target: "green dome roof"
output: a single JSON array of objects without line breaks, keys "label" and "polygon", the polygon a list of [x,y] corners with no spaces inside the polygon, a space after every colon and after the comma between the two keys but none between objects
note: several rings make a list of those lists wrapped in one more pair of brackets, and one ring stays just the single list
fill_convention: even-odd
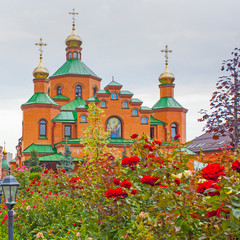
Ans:
[{"label": "green dome roof", "polygon": [[163,97],[151,108],[154,109],[170,108],[184,108],[172,97]]},{"label": "green dome roof", "polygon": [[24,104],[22,105],[37,104],[51,104],[61,106],[57,104],[56,103],[51,97],[50,99],[50,97],[47,93],[34,93],[34,95]]},{"label": "green dome roof", "polygon": [[74,75],[86,75],[93,76],[97,78],[99,78],[92,70],[85,65],[82,61],[74,59],[73,59],[66,61],[51,77],[63,75],[73,74]]}]

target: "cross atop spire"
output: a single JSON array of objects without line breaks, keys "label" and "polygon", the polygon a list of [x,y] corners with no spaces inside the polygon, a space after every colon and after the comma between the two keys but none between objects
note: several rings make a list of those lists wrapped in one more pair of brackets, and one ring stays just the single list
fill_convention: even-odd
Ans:
[{"label": "cross atop spire", "polygon": [[168,45],[166,45],[164,50],[161,50],[161,52],[165,52],[165,64],[167,68],[168,62],[168,53],[171,53],[173,51],[168,49]]},{"label": "cross atop spire", "polygon": [[42,39],[41,37],[39,43],[35,43],[36,46],[39,46],[40,55],[40,59],[42,59],[42,55],[43,51],[42,48],[43,46],[47,46],[47,44],[42,41]]},{"label": "cross atop spire", "polygon": [[75,15],[79,15],[79,13],[74,11],[76,10],[74,8],[73,11],[68,13],[71,15],[72,15],[73,23],[73,29],[71,30],[75,30]]}]

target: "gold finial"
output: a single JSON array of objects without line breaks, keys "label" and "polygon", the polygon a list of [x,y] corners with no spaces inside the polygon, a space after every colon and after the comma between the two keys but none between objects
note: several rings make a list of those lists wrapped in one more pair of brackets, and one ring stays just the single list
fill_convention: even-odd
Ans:
[{"label": "gold finial", "polygon": [[69,12],[69,14],[74,15],[72,17],[73,21],[72,28],[73,32],[75,29],[75,15],[79,15],[79,13],[74,11],[76,10],[73,8],[73,12]]},{"label": "gold finial", "polygon": [[168,62],[168,53],[171,53],[172,51],[173,50],[168,50],[168,45],[166,45],[164,50],[161,50],[161,52],[165,52],[165,64],[167,68]]},{"label": "gold finial", "polygon": [[42,48],[43,46],[47,46],[47,45],[45,42],[44,44],[41,37],[39,43],[35,43],[36,46],[39,46],[40,56],[40,60],[42,60],[42,55],[43,51]]},{"label": "gold finial", "polygon": [[49,75],[49,74],[48,70],[44,67],[43,68],[42,61],[42,55],[43,51],[42,48],[43,46],[47,46],[47,44],[42,41],[42,38],[40,38],[40,41],[34,45],[39,46],[40,56],[40,61],[38,67],[34,69],[33,74],[33,75],[36,79],[39,78],[46,79]]}]

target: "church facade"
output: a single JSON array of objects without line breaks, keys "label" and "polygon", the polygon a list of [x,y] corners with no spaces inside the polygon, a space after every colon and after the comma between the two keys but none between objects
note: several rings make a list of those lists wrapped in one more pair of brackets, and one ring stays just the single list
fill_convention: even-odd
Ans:
[{"label": "church facade", "polygon": [[101,120],[106,130],[110,132],[109,146],[120,148],[131,145],[132,141],[130,137],[133,133],[144,133],[152,138],[162,141],[166,140],[169,135],[172,139],[176,134],[180,134],[182,143],[186,141],[186,116],[187,110],[178,103],[174,97],[175,77],[168,69],[168,49],[163,50],[166,54],[165,70],[159,77],[160,98],[153,106],[152,108],[144,106],[142,101],[134,96],[132,92],[126,89],[119,83],[113,80],[107,85],[103,87],[101,85],[101,78],[97,75],[88,67],[82,62],[82,40],[75,32],[75,21],[73,21],[72,33],[66,38],[66,61],[54,74],[49,77],[49,71],[43,66],[42,59],[42,48],[45,44],[40,40],[38,44],[40,48],[40,62],[37,68],[33,72],[34,93],[26,103],[22,104],[21,108],[23,113],[22,132],[22,137],[19,139],[17,147],[17,163],[20,167],[30,156],[31,149],[37,149],[41,162],[56,162],[60,160],[62,156],[66,142],[70,145],[73,157],[81,158],[81,150],[80,139],[84,137],[83,130],[88,125],[88,104],[93,102],[105,111],[105,118]]}]

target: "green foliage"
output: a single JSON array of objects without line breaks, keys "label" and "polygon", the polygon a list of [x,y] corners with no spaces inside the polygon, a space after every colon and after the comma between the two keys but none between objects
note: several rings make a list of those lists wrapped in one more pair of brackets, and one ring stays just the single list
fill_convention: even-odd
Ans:
[{"label": "green foliage", "polygon": [[41,167],[39,165],[39,160],[37,156],[37,151],[33,149],[31,152],[31,156],[29,160],[28,159],[29,163],[30,171],[33,172],[39,172],[41,171]]},{"label": "green foliage", "polygon": [[38,180],[40,180],[41,176],[42,173],[40,172],[31,172],[29,175],[29,180],[33,180],[35,178]]},{"label": "green foliage", "polygon": [[65,148],[64,157],[64,158],[60,160],[60,165],[57,165],[58,170],[59,169],[64,168],[62,169],[66,170],[66,173],[69,174],[71,173],[71,170],[73,170],[75,166],[74,162],[73,164],[74,158],[75,157],[71,157],[72,151],[70,149],[69,145],[65,145],[64,148]]},{"label": "green foliage", "polygon": [[101,155],[108,152],[107,145],[108,141],[109,133],[105,132],[103,126],[102,120],[104,119],[104,111],[100,108],[99,108],[93,103],[91,103],[87,106],[89,106],[88,113],[89,111],[88,118],[88,125],[85,130],[84,128],[85,137],[81,140],[81,144],[83,144],[84,148],[83,152],[84,152],[86,158],[90,159],[92,161],[97,161],[100,155]]}]

